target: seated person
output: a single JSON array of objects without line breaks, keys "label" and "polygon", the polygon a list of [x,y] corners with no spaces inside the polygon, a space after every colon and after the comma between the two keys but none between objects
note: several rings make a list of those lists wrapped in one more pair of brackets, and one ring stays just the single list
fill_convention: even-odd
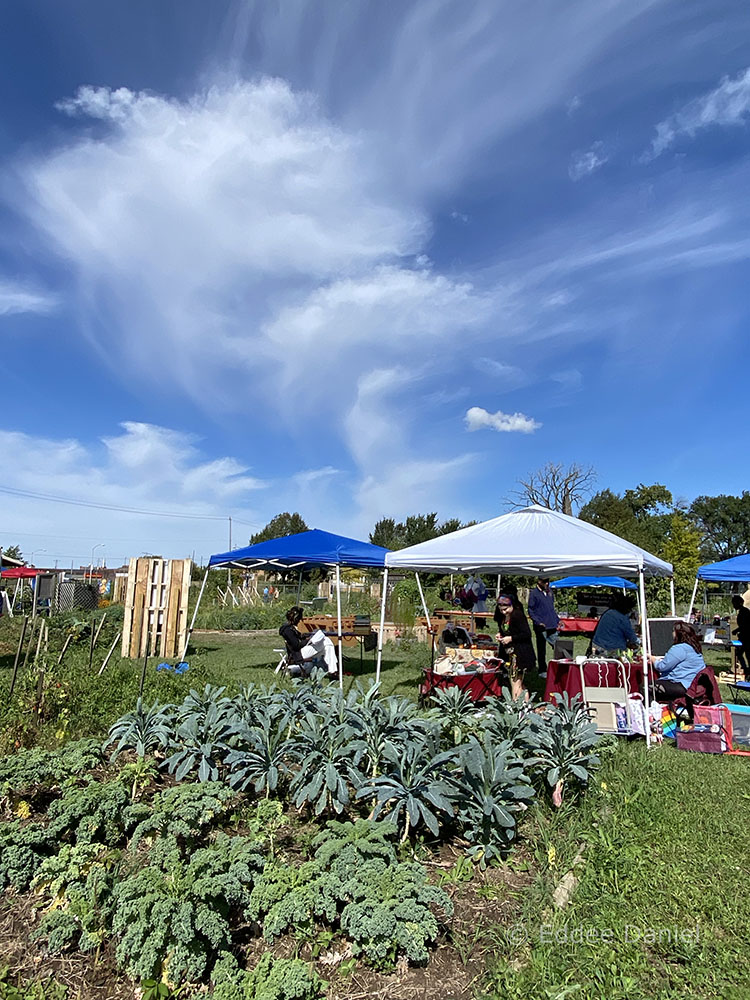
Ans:
[{"label": "seated person", "polygon": [[613,602],[613,606],[603,613],[594,632],[592,639],[592,646],[594,655],[612,655],[624,649],[634,649],[640,644],[629,615],[632,609],[632,602],[626,595],[618,595]]},{"label": "seated person", "polygon": [[655,698],[662,703],[668,703],[676,699],[684,697],[698,674],[706,668],[702,653],[701,641],[693,626],[683,622],[676,622],[673,633],[674,643],[663,657],[650,656],[649,661],[659,676],[654,685]]},{"label": "seated person", "polygon": [[467,630],[462,626],[453,623],[452,619],[449,617],[440,635],[438,645],[439,651],[443,653],[446,647],[450,647],[471,646],[471,639]]},{"label": "seated person", "polygon": [[286,623],[280,627],[279,632],[285,643],[292,676],[309,675],[314,666],[324,666],[329,676],[338,676],[338,666],[335,648],[331,640],[319,629],[310,634],[303,634],[298,631],[297,626],[303,618],[303,608],[296,606],[286,612]]}]

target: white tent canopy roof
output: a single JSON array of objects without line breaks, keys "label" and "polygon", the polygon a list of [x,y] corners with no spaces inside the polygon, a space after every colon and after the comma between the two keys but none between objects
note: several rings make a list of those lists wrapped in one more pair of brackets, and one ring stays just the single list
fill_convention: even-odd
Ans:
[{"label": "white tent canopy roof", "polygon": [[636,576],[642,566],[645,575],[672,576],[672,565],[613,534],[577,518],[536,505],[532,506],[399,550],[386,553],[385,564],[388,569],[407,569],[437,572],[463,572],[478,571],[549,576],[596,571],[600,575]]}]

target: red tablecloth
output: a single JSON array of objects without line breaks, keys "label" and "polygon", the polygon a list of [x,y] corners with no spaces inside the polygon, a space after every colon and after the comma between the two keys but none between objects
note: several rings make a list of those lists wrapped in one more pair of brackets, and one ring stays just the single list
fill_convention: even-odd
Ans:
[{"label": "red tablecloth", "polygon": [[560,635],[573,634],[593,634],[598,624],[598,619],[594,618],[566,617],[560,617],[558,631]]},{"label": "red tablecloth", "polygon": [[[545,700],[550,702],[554,694],[567,693],[570,699],[582,696],[581,673],[579,665],[573,660],[552,661],[548,663],[545,691]],[[618,662],[611,660],[588,661],[583,666],[584,676],[587,687],[615,687],[621,683]],[[643,693],[643,666],[641,662],[624,663],[626,680],[630,693]]]},{"label": "red tablecloth", "polygon": [[509,685],[506,671],[486,670],[481,673],[453,674],[439,674],[427,668],[423,672],[424,678],[421,690],[422,695],[429,695],[434,689],[443,689],[453,686],[457,686],[475,701],[481,701],[488,697],[502,696],[502,687]]}]

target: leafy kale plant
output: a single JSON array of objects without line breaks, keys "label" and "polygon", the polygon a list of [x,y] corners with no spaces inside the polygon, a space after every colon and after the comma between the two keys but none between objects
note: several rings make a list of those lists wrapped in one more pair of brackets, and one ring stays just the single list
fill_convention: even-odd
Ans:
[{"label": "leafy kale plant", "polygon": [[436,736],[427,736],[402,749],[390,746],[385,751],[387,772],[371,779],[358,790],[358,797],[376,798],[371,818],[376,819],[382,815],[403,830],[402,841],[407,839],[410,829],[424,824],[436,837],[439,833],[439,814],[453,817],[449,779],[457,763],[458,753],[456,748],[441,753]]},{"label": "leafy kale plant", "polygon": [[463,750],[461,775],[455,780],[455,797],[458,813],[465,837],[471,845],[467,853],[484,868],[487,861],[500,856],[515,836],[517,814],[533,796],[534,792],[524,771],[524,762],[515,753],[510,743],[495,743],[489,733],[485,732],[481,741],[474,737]]},{"label": "leafy kale plant", "polygon": [[160,705],[157,701],[150,708],[144,708],[141,698],[138,698],[135,710],[121,717],[110,729],[105,748],[117,743],[111,755],[113,760],[125,750],[132,750],[140,759],[151,753],[165,750],[169,745],[173,732],[174,705]]},{"label": "leafy kale plant", "polygon": [[542,723],[534,728],[534,765],[543,775],[546,783],[552,791],[552,801],[555,806],[561,806],[566,786],[570,784],[584,786],[588,783],[592,769],[599,765],[599,758],[593,751],[599,740],[595,724],[591,723],[586,707],[575,698],[571,704],[566,693],[554,707],[549,707],[542,718]]},{"label": "leafy kale plant", "polygon": [[158,836],[174,838],[186,846],[195,846],[212,827],[228,817],[236,802],[236,794],[222,782],[208,782],[201,784],[181,784],[155,795],[150,805],[139,804],[127,810],[126,817],[140,820],[134,830],[131,839],[131,848],[135,848],[144,838],[152,840]]}]

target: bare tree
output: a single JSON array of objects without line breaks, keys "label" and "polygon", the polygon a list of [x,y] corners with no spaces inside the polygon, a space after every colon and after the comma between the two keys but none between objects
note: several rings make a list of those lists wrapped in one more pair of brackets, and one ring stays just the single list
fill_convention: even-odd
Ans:
[{"label": "bare tree", "polygon": [[567,468],[560,463],[548,462],[541,468],[531,473],[524,479],[518,479],[518,488],[505,499],[505,503],[514,509],[532,504],[537,504],[572,515],[574,507],[578,507],[592,492],[597,476],[592,466],[585,467],[573,462]]}]

